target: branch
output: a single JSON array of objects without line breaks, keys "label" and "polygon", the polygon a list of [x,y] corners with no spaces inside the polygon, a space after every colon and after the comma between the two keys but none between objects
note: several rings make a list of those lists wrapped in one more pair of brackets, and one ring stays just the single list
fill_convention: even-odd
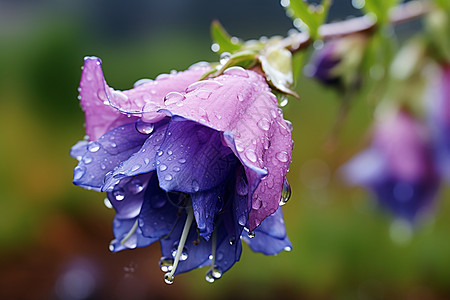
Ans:
[{"label": "branch", "polygon": [[[319,28],[319,34],[323,40],[327,40],[352,34],[370,32],[374,30],[377,24],[375,18],[365,14],[364,16],[358,17],[343,21],[321,25]],[[427,14],[431,9],[430,3],[418,0],[415,0],[395,7],[390,11],[389,16],[390,23],[394,25],[409,21]],[[313,42],[308,33],[300,32],[299,33],[293,34],[282,41],[282,46],[294,53],[308,46],[312,42]]]}]

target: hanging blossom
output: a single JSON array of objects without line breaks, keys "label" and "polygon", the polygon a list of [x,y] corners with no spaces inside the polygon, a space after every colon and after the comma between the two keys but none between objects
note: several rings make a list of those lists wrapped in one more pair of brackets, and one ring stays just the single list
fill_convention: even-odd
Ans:
[{"label": "hanging blossom", "polygon": [[209,266],[206,279],[211,282],[219,278],[240,258],[243,240],[255,251],[273,256],[283,250],[290,251],[292,245],[287,237],[281,207],[290,197],[290,186],[285,178],[291,158],[292,147],[291,132],[264,77],[252,71],[237,67],[228,68],[224,74],[215,78],[197,81],[210,68],[208,64],[197,64],[182,72],[160,75],[154,80],[139,80],[131,90],[119,91],[109,88],[104,79],[99,58],[86,57],[79,90],[81,105],[85,113],[87,140],[79,142],[72,148],[71,155],[80,161],[74,171],[73,183],[84,188],[107,192],[106,204],[112,206],[116,212],[113,227],[115,238],[109,246],[112,252],[146,246],[160,240],[162,257],[159,263],[167,283],[172,283],[175,275],[198,267]]},{"label": "hanging blossom", "polygon": [[433,163],[433,158],[430,141],[423,126],[419,123],[405,110],[401,110],[393,112],[385,112],[375,126],[372,145],[354,158],[343,167],[345,178],[352,184],[365,186],[373,192],[381,204],[391,210],[398,218],[411,224],[431,207],[439,186],[439,176]]},{"label": "hanging blossom", "polygon": [[442,65],[436,72],[437,76],[431,78],[426,94],[426,101],[428,105],[430,125],[433,133],[435,153],[436,155],[436,164],[441,174],[450,182],[450,62],[445,65]]}]

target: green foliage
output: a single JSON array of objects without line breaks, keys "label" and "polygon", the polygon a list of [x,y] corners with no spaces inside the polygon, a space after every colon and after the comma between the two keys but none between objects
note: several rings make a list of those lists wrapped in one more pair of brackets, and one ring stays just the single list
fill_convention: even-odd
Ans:
[{"label": "green foliage", "polygon": [[400,3],[400,0],[365,0],[365,4],[362,8],[362,10],[366,13],[371,13],[375,15],[377,19],[377,23],[380,25],[384,25],[388,24],[389,20],[389,13],[390,9],[394,7]]},{"label": "green foliage", "polygon": [[214,21],[213,21],[210,29],[213,42],[218,44],[220,48],[219,49],[220,53],[226,52],[233,53],[237,51],[242,47],[242,43],[237,39],[230,36],[220,23],[220,22],[216,20]]},{"label": "green foliage", "polygon": [[326,20],[332,0],[323,0],[321,4],[319,5],[310,4],[306,1],[300,0],[291,0],[287,8],[289,10],[291,10],[293,20],[300,19],[308,28],[309,33],[312,38],[315,39],[318,37],[318,32],[319,28]]}]

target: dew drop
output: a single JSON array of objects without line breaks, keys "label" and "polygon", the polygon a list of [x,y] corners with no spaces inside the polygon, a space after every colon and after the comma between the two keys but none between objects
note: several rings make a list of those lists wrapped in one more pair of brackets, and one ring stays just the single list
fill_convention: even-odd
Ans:
[{"label": "dew drop", "polygon": [[240,217],[239,215],[238,221],[239,225],[244,226],[246,225],[247,219],[245,215],[243,213]]},{"label": "dew drop", "polygon": [[112,144],[110,144],[112,148],[116,148],[117,146],[117,144],[113,142],[110,143]]},{"label": "dew drop", "polygon": [[172,271],[173,267],[173,262],[175,261],[171,258],[165,257],[161,257],[160,262],[159,260],[159,264],[161,271],[162,271],[166,273]]},{"label": "dew drop", "polygon": [[236,236],[234,235],[229,238],[229,243],[230,245],[234,245],[236,242]]},{"label": "dew drop", "polygon": [[123,241],[123,246],[124,246],[129,249],[133,249],[137,247],[137,238],[136,234],[132,234],[124,243]]},{"label": "dew drop", "polygon": [[246,156],[251,162],[255,163],[257,161],[257,157],[255,151],[252,149],[247,149],[245,153]]},{"label": "dew drop", "polygon": [[150,160],[150,159],[146,157],[145,159],[144,157],[144,162],[147,166],[149,164]]},{"label": "dew drop", "polygon": [[289,183],[287,179],[285,178],[284,180],[282,192],[279,204],[281,206],[285,205],[289,200],[291,196],[291,188]]},{"label": "dew drop", "polygon": [[115,189],[113,192],[113,197],[118,201],[122,201],[125,197],[125,195],[123,189],[119,187],[120,188]]},{"label": "dew drop", "polygon": [[288,99],[287,97],[283,97],[281,100],[279,105],[281,106],[279,107],[285,107],[288,103]]},{"label": "dew drop", "polygon": [[86,171],[86,168],[85,167],[77,166],[76,168],[75,166],[74,173],[74,178],[72,179],[77,180],[78,180],[82,178],[84,175]]},{"label": "dew drop", "polygon": [[97,152],[100,148],[100,144],[97,142],[91,142],[90,144],[89,142],[88,149],[89,151],[93,153]]},{"label": "dew drop", "polygon": [[265,131],[269,130],[270,128],[270,122],[266,119],[264,118],[257,122],[258,127]]},{"label": "dew drop", "polygon": [[244,100],[244,96],[240,93],[238,93],[237,96],[238,101],[243,102]]},{"label": "dew drop", "polygon": [[137,164],[133,166],[130,171],[133,172],[134,172],[141,168],[141,165],[139,164]]},{"label": "dew drop", "polygon": [[198,181],[197,180],[193,180],[192,183],[192,188],[194,192],[198,192],[200,188],[199,185]]},{"label": "dew drop", "polygon": [[234,66],[234,67],[227,68],[223,73],[224,74],[237,76],[244,77],[248,78],[249,76],[247,72],[244,68],[238,66]]},{"label": "dew drop", "polygon": [[144,186],[140,180],[138,179],[133,179],[127,186],[131,193],[136,194],[140,193],[144,188]]},{"label": "dew drop", "polygon": [[177,103],[182,101],[185,100],[185,96],[182,94],[178,92],[170,92],[164,97],[164,101],[165,105],[169,105]]},{"label": "dew drop", "polygon": [[[184,261],[188,259],[188,251],[186,247],[183,247],[182,252],[180,256],[180,261]],[[177,254],[178,242],[175,242],[172,249],[171,254],[174,259]]]},{"label": "dew drop", "polygon": [[86,154],[83,158],[83,163],[87,165],[88,164],[90,164],[93,160],[92,156],[88,154]]},{"label": "dew drop", "polygon": [[262,202],[260,198],[259,197],[253,201],[252,202],[252,208],[256,210],[260,209],[262,206]]},{"label": "dew drop", "polygon": [[248,237],[251,239],[255,237],[255,232],[253,231],[249,231],[248,233]]},{"label": "dew drop", "polygon": [[142,134],[151,134],[153,132],[154,128],[154,124],[152,123],[141,122],[137,122],[136,125],[136,130]]},{"label": "dew drop", "polygon": [[103,163],[101,163],[100,166],[102,170],[105,170],[106,169],[106,165]]},{"label": "dew drop", "polygon": [[171,181],[173,178],[173,176],[169,174],[165,175],[164,179],[167,181]]},{"label": "dew drop", "polygon": [[222,270],[220,269],[221,268],[216,266],[212,269],[208,270],[205,277],[206,281],[212,283],[216,280],[220,279],[222,276]]},{"label": "dew drop", "polygon": [[145,84],[152,82],[154,80],[148,79],[147,79],[143,78],[145,79],[141,79],[135,82],[133,86],[133,87],[137,87],[142,85]]},{"label": "dew drop", "polygon": [[288,246],[286,246],[285,248],[284,246],[284,251],[290,252],[291,250],[292,252],[292,247]]},{"label": "dew drop", "polygon": [[226,64],[231,57],[231,54],[228,52],[225,52],[221,53],[219,63],[220,61],[221,66],[222,65]]},{"label": "dew drop", "polygon": [[182,164],[186,163],[186,159],[182,158],[181,158],[177,161],[180,161],[178,162]]},{"label": "dew drop", "polygon": [[116,245],[117,239],[116,241],[115,239],[111,241],[109,245],[109,250],[112,252],[114,252],[115,248],[115,243]]},{"label": "dew drop", "polygon": [[286,153],[288,152],[283,151],[276,153],[276,158],[281,162],[287,162],[289,158],[288,154]]},{"label": "dew drop", "polygon": [[168,150],[167,153],[169,156],[173,154],[172,150]]},{"label": "dew drop", "polygon": [[164,152],[161,150],[160,149],[157,153],[157,157],[158,155],[159,157],[163,155]]},{"label": "dew drop", "polygon": [[181,168],[177,166],[175,166],[174,168],[173,166],[173,171],[178,172],[182,169]]},{"label": "dew drop", "polygon": [[159,168],[161,172],[162,171],[165,171],[167,169],[167,165],[163,164],[161,164]]},{"label": "dew drop", "polygon": [[169,271],[168,274],[167,272],[164,276],[164,279],[166,284],[173,284],[174,278],[175,277],[171,275]]},{"label": "dew drop", "polygon": [[108,208],[110,209],[113,208],[113,207],[109,199],[107,198],[105,198],[104,201],[104,205]]},{"label": "dew drop", "polygon": [[215,43],[214,42],[211,46],[211,50],[214,52],[218,52],[220,49],[220,48],[219,44]]}]

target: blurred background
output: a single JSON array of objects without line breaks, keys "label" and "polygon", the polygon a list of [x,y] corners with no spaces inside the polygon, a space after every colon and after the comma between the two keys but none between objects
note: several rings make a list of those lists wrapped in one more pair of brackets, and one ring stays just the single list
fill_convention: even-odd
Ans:
[{"label": "blurred background", "polygon": [[[69,156],[70,147],[84,136],[84,117],[77,99],[77,89],[84,56],[93,55],[101,58],[106,79],[115,89],[129,89],[136,80],[183,69],[200,60],[217,61],[218,57],[210,49],[209,27],[212,20],[219,19],[230,34],[246,39],[279,34],[286,35],[292,24],[277,0],[215,1],[182,0],[160,1],[136,0],[128,1],[0,0],[0,299],[7,299],[230,299],[421,299],[450,299],[450,207],[448,187],[444,188],[435,206],[435,214],[422,221],[412,233],[392,223],[391,215],[378,208],[373,198],[362,189],[346,187],[337,176],[338,168],[368,143],[367,135],[372,119],[372,112],[363,99],[355,102],[341,132],[337,146],[332,149],[326,147],[327,138],[333,126],[338,107],[337,94],[306,78],[301,78],[296,89],[301,96],[300,101],[291,98],[284,110],[286,118],[293,122],[294,155],[288,176],[293,192],[292,198],[284,208],[285,219],[294,250],[271,257],[253,253],[246,245],[240,261],[213,285],[204,280],[205,268],[178,276],[172,286],[167,286],[158,265],[160,254],[158,243],[146,248],[114,253],[109,252],[114,212],[103,205],[103,194],[87,191],[72,185],[72,174],[77,162]],[[331,10],[330,20],[341,20],[358,13],[347,0],[336,0]],[[412,33],[417,27],[415,23],[397,28],[401,37]]]}]

